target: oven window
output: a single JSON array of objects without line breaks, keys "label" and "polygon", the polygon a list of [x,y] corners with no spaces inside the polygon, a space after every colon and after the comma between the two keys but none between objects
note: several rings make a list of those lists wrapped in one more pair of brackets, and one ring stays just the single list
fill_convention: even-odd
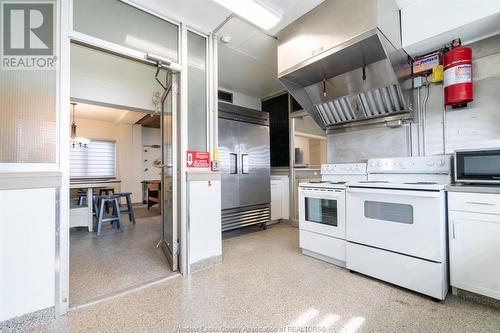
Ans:
[{"label": "oven window", "polygon": [[392,203],[372,201],[365,201],[364,206],[364,214],[366,218],[368,218],[386,221],[408,224],[414,224],[413,207],[407,204]]},{"label": "oven window", "polygon": [[329,225],[334,226],[338,226],[338,217],[337,200],[313,198],[305,197],[305,217],[306,221]]}]

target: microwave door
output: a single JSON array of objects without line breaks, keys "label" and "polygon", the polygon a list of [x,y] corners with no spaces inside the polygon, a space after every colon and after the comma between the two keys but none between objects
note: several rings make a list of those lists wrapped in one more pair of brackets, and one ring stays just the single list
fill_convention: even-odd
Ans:
[{"label": "microwave door", "polygon": [[472,150],[468,151],[457,151],[455,154],[455,182],[476,183],[500,183],[500,150]]}]

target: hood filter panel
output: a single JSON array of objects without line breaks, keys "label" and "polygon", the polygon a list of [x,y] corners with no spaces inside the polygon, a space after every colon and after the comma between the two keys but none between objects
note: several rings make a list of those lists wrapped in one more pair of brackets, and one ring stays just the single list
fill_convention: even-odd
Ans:
[{"label": "hood filter panel", "polygon": [[352,121],[368,119],[374,117],[388,115],[405,111],[406,107],[403,96],[399,85],[392,85],[382,88],[374,89],[355,95],[347,96],[336,99],[332,101],[325,102],[314,105],[316,111],[326,127],[337,124]]}]

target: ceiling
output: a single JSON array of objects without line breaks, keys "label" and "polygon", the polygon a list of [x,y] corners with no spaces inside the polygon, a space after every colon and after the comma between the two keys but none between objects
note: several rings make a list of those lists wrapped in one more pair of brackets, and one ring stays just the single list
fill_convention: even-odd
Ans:
[{"label": "ceiling", "polygon": [[137,121],[137,124],[139,124],[143,126],[143,127],[156,128],[160,128],[161,126],[161,120],[159,115],[157,114],[145,114],[141,119]]},{"label": "ceiling", "polygon": [[[233,18],[218,32],[219,36],[227,35],[231,37],[231,41],[227,44],[219,43],[219,86],[231,90],[259,98],[275,93],[284,89],[277,79],[277,60],[276,55],[277,41],[241,19]],[[132,0],[140,5],[177,21],[181,21],[193,28],[206,33],[211,32],[223,22],[226,17],[230,15],[230,11],[211,0]],[[274,11],[281,14],[283,18],[279,24],[268,32],[274,35],[283,28],[324,1],[325,0],[257,0]],[[401,8],[421,0],[396,0],[397,5]]]},{"label": "ceiling", "polygon": [[395,0],[399,8],[401,9],[407,6],[420,1],[422,0]]},{"label": "ceiling", "polygon": [[101,121],[110,122],[118,124],[134,124],[147,114],[141,112],[118,109],[95,105],[89,104],[79,103],[75,108],[75,117],[78,119],[88,119]]},{"label": "ceiling", "polygon": [[[227,44],[219,43],[219,86],[257,98],[263,97],[284,89],[277,79],[277,62],[276,57],[277,41],[241,19],[233,18],[218,32],[218,36],[229,35],[232,40]],[[213,1],[209,0],[133,0],[138,4],[172,19],[184,22],[189,26],[205,33],[211,32],[222,23],[231,12]],[[318,5],[325,0],[266,0],[261,2],[270,7],[273,11],[281,14],[283,18],[278,25],[268,32],[274,34],[298,18]]]}]

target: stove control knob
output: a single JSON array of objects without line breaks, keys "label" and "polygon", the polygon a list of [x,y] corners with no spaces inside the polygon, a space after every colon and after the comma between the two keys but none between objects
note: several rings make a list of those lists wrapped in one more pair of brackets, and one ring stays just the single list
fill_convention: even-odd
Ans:
[{"label": "stove control knob", "polygon": [[436,163],[432,160],[428,160],[426,164],[430,167],[434,166],[435,164]]},{"label": "stove control knob", "polygon": [[444,166],[445,165],[445,161],[441,159],[438,163],[439,166]]},{"label": "stove control knob", "polygon": [[377,165],[378,167],[382,167],[382,162],[378,162]]}]

